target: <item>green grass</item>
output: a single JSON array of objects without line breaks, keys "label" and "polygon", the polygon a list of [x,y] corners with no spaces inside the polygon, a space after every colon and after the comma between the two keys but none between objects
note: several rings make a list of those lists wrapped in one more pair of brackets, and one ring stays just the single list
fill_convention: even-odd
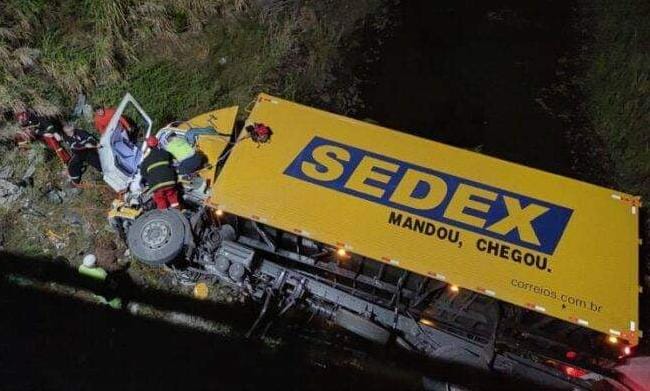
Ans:
[{"label": "green grass", "polygon": [[[594,0],[582,3],[583,17],[581,26],[591,36],[582,59],[588,67],[579,84],[586,99],[588,124],[602,141],[603,159],[614,167],[602,178],[598,178],[602,183],[642,197],[645,206],[641,213],[640,230],[643,245],[640,252],[641,264],[645,266],[645,273],[650,275],[650,215],[648,206],[650,202],[650,22],[650,2],[642,0]],[[585,148],[593,147],[585,144]],[[603,162],[593,162],[597,165]]]},{"label": "green grass", "polygon": [[[0,115],[28,106],[41,114],[65,117],[71,110],[78,93],[85,92],[92,104],[117,105],[125,92],[132,92],[159,127],[170,120],[187,118],[214,108],[235,105],[246,107],[258,92],[267,92],[307,103],[328,88],[334,66],[338,63],[342,40],[359,26],[362,20],[382,5],[382,0],[278,2],[275,7],[260,8],[253,2],[242,0],[81,0],[5,0],[0,11]],[[0,211],[0,228],[6,239],[5,247],[11,251],[32,255],[50,253],[77,260],[81,253],[93,248],[93,242],[110,239],[106,229],[106,213],[112,194],[99,188],[87,190],[62,205],[50,205],[44,195],[50,187],[65,187],[65,178],[59,174],[65,168],[54,159],[45,159],[47,154],[39,143],[33,145],[41,160],[38,164],[34,187],[26,190],[25,197],[36,209],[50,213],[45,219],[14,210]],[[0,167],[9,163],[20,176],[30,163],[25,154],[14,150],[0,150]],[[78,213],[84,222],[83,228],[67,226],[63,218],[65,213]],[[3,125],[5,116],[0,116],[0,141],[12,137],[16,127]],[[50,232],[65,238],[66,248],[56,250]],[[89,126],[84,120],[78,120],[78,126]]]},{"label": "green grass", "polygon": [[585,57],[589,66],[581,84],[587,100],[588,115],[593,129],[604,142],[605,150],[614,166],[615,177],[609,179],[614,187],[641,196],[650,202],[650,22],[650,2],[638,0],[596,0],[588,3],[587,26],[592,33],[592,39]]},{"label": "green grass", "polygon": [[358,27],[358,22],[379,7],[381,0],[360,1],[352,5],[342,0],[330,2],[306,1],[298,8],[291,2],[268,8],[244,1],[163,0],[151,1],[116,0],[61,0],[50,2],[39,0],[8,0],[6,9],[11,12],[0,13],[0,25],[7,27],[0,33],[0,77],[7,81],[0,89],[0,111],[31,107],[44,114],[67,114],[78,93],[86,92],[94,103],[115,105],[127,90],[133,93],[160,123],[176,118],[185,118],[218,105],[246,104],[261,90],[295,99],[312,96],[327,87],[333,64],[337,63],[341,38]]}]

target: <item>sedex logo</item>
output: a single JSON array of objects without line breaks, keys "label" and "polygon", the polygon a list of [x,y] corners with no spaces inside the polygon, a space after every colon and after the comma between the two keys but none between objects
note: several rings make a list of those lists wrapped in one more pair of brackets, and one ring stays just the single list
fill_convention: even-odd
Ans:
[{"label": "sedex logo", "polygon": [[572,210],[561,206],[427,168],[321,138],[316,136],[299,154],[287,168],[283,174],[308,182],[419,216],[444,223],[550,255],[553,254],[571,216]]}]

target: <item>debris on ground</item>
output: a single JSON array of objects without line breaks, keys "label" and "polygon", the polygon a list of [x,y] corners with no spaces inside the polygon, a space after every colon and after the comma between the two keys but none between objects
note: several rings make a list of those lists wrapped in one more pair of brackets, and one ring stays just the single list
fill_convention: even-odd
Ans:
[{"label": "debris on ground", "polygon": [[195,298],[203,300],[208,298],[209,294],[209,290],[207,284],[204,282],[200,282],[195,285],[193,290],[193,294]]},{"label": "debris on ground", "polygon": [[34,183],[33,182],[33,177],[36,171],[36,166],[34,165],[30,165],[22,176],[21,181],[24,185],[25,186],[29,186]]},{"label": "debris on ground", "polygon": [[9,166],[5,166],[1,168],[0,169],[0,179],[4,179],[4,180],[8,179],[12,177],[14,173],[14,171],[13,167]]},{"label": "debris on ground", "polygon": [[19,199],[22,193],[22,189],[18,186],[4,179],[0,179],[0,207],[8,207],[12,204]]},{"label": "debris on ground", "polygon": [[95,244],[95,251],[98,266],[109,272],[112,272],[123,269],[126,265],[124,262],[120,262],[118,258],[122,252],[114,241],[110,240],[97,240]]},{"label": "debris on ground", "polygon": [[78,213],[74,212],[66,211],[63,215],[63,221],[66,225],[80,227],[84,224],[81,217]]},{"label": "debris on ground", "polygon": [[56,233],[49,229],[47,229],[46,232],[46,236],[48,239],[52,244],[56,250],[60,250],[64,248],[65,244],[64,237]]},{"label": "debris on ground", "polygon": [[54,204],[62,204],[66,196],[65,192],[56,188],[52,188],[52,189],[46,192],[45,196],[48,201]]}]

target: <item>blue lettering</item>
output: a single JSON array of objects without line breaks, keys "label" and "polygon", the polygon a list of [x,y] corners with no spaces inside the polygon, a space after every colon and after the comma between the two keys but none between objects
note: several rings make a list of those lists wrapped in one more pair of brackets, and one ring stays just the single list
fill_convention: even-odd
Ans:
[{"label": "blue lettering", "polygon": [[321,138],[316,136],[298,155],[283,173],[294,178],[423,217],[551,255],[553,254],[572,215],[572,209],[423,167],[368,151]]}]

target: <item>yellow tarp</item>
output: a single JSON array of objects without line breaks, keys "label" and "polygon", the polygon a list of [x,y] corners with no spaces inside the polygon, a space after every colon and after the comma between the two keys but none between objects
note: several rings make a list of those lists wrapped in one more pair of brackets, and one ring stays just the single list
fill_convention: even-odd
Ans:
[{"label": "yellow tarp", "polygon": [[500,160],[310,108],[263,94],[258,97],[248,121],[269,125],[274,132],[269,143],[258,144],[243,135],[213,187],[213,205],[234,214],[249,218],[381,261],[491,296],[637,343],[638,333],[638,200],[626,194]]}]

